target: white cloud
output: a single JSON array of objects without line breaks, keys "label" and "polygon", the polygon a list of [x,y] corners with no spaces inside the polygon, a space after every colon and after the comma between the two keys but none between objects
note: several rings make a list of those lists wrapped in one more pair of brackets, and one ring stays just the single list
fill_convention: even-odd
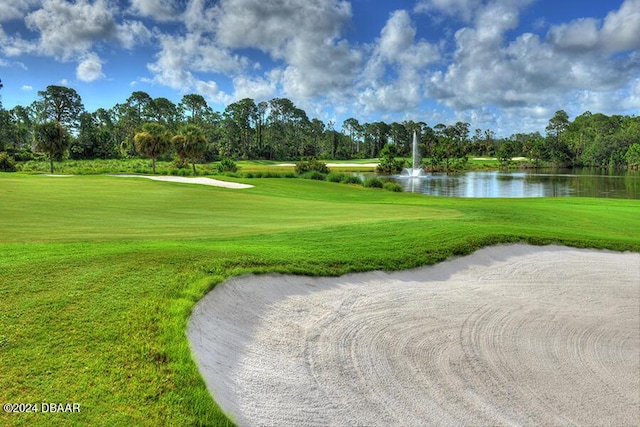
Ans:
[{"label": "white cloud", "polygon": [[31,41],[15,39],[13,45],[25,52],[50,56],[63,61],[74,60],[80,58],[89,52],[91,48],[98,44],[116,41],[129,50],[138,44],[147,42],[151,36],[151,32],[139,21],[125,21],[117,24],[118,11],[108,0],[97,0],[91,3],[87,0],[77,0],[74,4],[63,0],[44,0],[41,8],[32,12],[25,17],[25,23],[29,29],[39,34],[39,40],[35,44]]},{"label": "white cloud", "polygon": [[344,40],[340,39],[342,29],[351,20],[351,8],[349,2],[332,0],[284,0],[277,2],[267,2],[260,0],[223,0],[215,11],[217,19],[215,27],[217,41],[222,45],[231,48],[249,48],[258,49],[268,54],[274,59],[285,63],[281,84],[286,95],[296,98],[302,98],[326,95],[336,95],[352,85],[353,79],[361,61],[361,54]]},{"label": "white cloud", "polygon": [[622,107],[628,110],[633,110],[640,111],[640,77],[633,80],[629,86],[629,90],[624,98],[621,103]]},{"label": "white cloud", "polygon": [[28,92],[33,91],[33,87],[29,85],[24,85],[21,87],[21,91],[23,91]]},{"label": "white cloud", "polygon": [[233,48],[241,48],[246,47],[259,49],[269,53],[276,58],[282,58],[286,56],[287,48],[294,40],[302,38],[312,41],[321,41],[332,40],[339,36],[341,28],[351,19],[351,10],[350,5],[347,1],[325,0],[282,0],[275,2],[259,0],[222,0],[218,9],[217,36],[221,44]]},{"label": "white cloud", "polygon": [[124,48],[128,49],[132,49],[139,45],[144,45],[151,41],[153,34],[142,22],[125,20],[123,23],[117,25],[117,39]]},{"label": "white cloud", "polygon": [[87,82],[91,82],[95,81],[104,77],[102,70],[102,63],[100,59],[96,54],[90,53],[84,57],[77,67],[76,72],[76,77],[81,81]]},{"label": "white cloud", "polygon": [[422,0],[417,3],[414,9],[416,12],[429,13],[439,12],[451,17],[456,17],[466,22],[470,22],[477,9],[482,5],[482,0]]},{"label": "white cloud", "polygon": [[602,45],[610,52],[620,52],[628,50],[632,50],[640,48],[640,0],[626,0],[621,6],[619,10],[610,12],[605,19],[601,32]]},{"label": "white cloud", "polygon": [[367,112],[382,111],[407,111],[416,107],[424,97],[424,87],[423,76],[427,71],[426,67],[440,58],[438,48],[423,40],[415,41],[417,30],[406,10],[399,10],[392,13],[382,30],[380,36],[372,47],[372,51],[360,81],[361,92],[358,97],[358,102]]},{"label": "white cloud", "polygon": [[170,21],[178,19],[181,11],[180,10],[181,2],[174,0],[131,0],[131,12],[138,15],[152,18],[157,21]]},{"label": "white cloud", "polygon": [[157,61],[147,66],[153,72],[155,81],[176,89],[187,90],[194,87],[198,79],[194,77],[193,72],[205,73],[240,74],[247,66],[248,62],[246,58],[234,54],[229,50],[218,47],[210,38],[196,34],[189,34],[183,37],[179,36],[165,35],[160,35],[161,49],[157,56]]},{"label": "white cloud", "polygon": [[258,77],[238,76],[233,79],[233,85],[235,90],[233,96],[234,101],[235,101],[245,98],[254,98],[256,101],[267,100],[276,96],[277,92],[277,82],[280,80],[281,70],[273,70],[266,77]]},{"label": "white cloud", "polygon": [[43,7],[29,14],[25,19],[27,26],[32,30],[40,33],[39,49],[43,54],[52,56],[64,60],[68,60],[79,54],[85,53],[93,44],[97,40],[115,39],[117,35],[117,27],[112,12],[105,0],[96,0],[93,4],[85,0],[79,0],[75,3],[70,3],[63,0],[43,0]]},{"label": "white cloud", "polygon": [[549,40],[556,48],[580,51],[601,50],[607,53],[623,52],[640,48],[640,0],[626,0],[621,6],[619,10],[612,11],[602,20],[591,18],[580,18],[567,23],[551,27],[548,36]]},{"label": "white cloud", "polygon": [[[604,29],[596,19],[584,18],[550,28],[545,41],[535,34],[524,33],[509,41],[506,35],[517,26],[522,7],[526,2],[495,1],[477,9],[473,24],[457,31],[455,37],[456,48],[453,59],[444,71],[432,73],[427,80],[429,95],[456,110],[476,111],[489,105],[499,108],[504,117],[534,115],[539,111],[550,112],[572,105],[577,109],[612,111],[615,104],[623,101],[615,92],[623,90],[631,76],[638,73],[640,58],[634,55],[612,58],[607,55],[614,50],[604,40]],[[640,0],[632,0],[624,3],[619,11],[610,12],[604,23],[617,19],[623,10],[630,18],[620,25],[621,33],[627,34],[626,28],[635,28],[635,14],[627,8]],[[618,52],[622,46],[630,47],[630,39],[620,36],[624,41],[615,42]],[[536,118],[531,118],[532,122],[539,124]]]},{"label": "white cloud", "polygon": [[40,0],[3,0],[0,4],[0,22],[13,20],[14,19],[22,19],[28,11],[40,3]]},{"label": "white cloud", "polygon": [[557,47],[561,49],[584,51],[590,50],[597,46],[599,42],[598,20],[590,18],[582,18],[567,24],[563,24],[551,27],[548,34],[550,41]]}]

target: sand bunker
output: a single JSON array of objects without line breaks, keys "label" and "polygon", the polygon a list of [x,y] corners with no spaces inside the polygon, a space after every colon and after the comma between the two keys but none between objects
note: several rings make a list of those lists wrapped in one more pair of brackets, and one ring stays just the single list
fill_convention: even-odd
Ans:
[{"label": "sand bunker", "polygon": [[236,189],[241,189],[252,188],[254,185],[223,181],[205,177],[197,177],[193,178],[174,176],[157,176],[135,175],[113,175],[111,176],[145,178],[158,181],[176,182],[183,183],[206,185],[220,187]]},{"label": "sand bunker", "polygon": [[508,245],[482,249],[472,255],[428,267],[397,273],[376,272],[332,278],[314,278],[274,275],[237,277],[216,287],[195,307],[188,326],[188,335],[198,367],[216,401],[239,425],[290,426],[577,425],[640,426],[640,254],[584,250],[553,246]]},{"label": "sand bunker", "polygon": [[[375,167],[379,164],[377,163],[365,163],[361,164],[357,163],[326,163],[327,167],[337,167],[335,168],[344,167]],[[273,166],[277,166],[284,167],[284,166],[293,167],[297,165],[294,163],[280,163]]]}]

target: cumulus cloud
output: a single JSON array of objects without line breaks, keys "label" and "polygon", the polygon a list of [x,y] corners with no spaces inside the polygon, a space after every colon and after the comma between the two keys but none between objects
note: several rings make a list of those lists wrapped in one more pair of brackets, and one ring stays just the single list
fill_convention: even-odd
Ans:
[{"label": "cumulus cloud", "polygon": [[76,69],[76,77],[81,81],[87,82],[91,82],[95,81],[104,77],[102,70],[102,62],[98,56],[93,53],[89,53],[84,57],[78,65]]},{"label": "cumulus cloud", "polygon": [[416,12],[429,13],[433,13],[435,12],[442,13],[451,17],[457,17],[466,22],[470,22],[475,12],[482,4],[482,0],[422,0],[417,3],[414,9]]},{"label": "cumulus cloud", "polygon": [[216,82],[210,79],[206,80],[199,78],[197,74],[239,75],[248,65],[247,59],[239,55],[233,54],[230,50],[219,47],[214,41],[204,35],[191,33],[184,36],[160,35],[161,49],[157,56],[156,62],[148,64],[148,68],[154,75],[152,82],[161,84],[178,90],[185,93],[191,91],[201,93],[217,103],[224,104],[230,99],[228,94],[221,90]]},{"label": "cumulus cloud", "polygon": [[67,61],[78,54],[82,54],[88,50],[96,40],[112,39],[117,37],[117,27],[112,13],[105,0],[97,0],[92,4],[85,0],[78,0],[75,4],[62,0],[43,0],[43,7],[29,14],[25,19],[28,28],[40,34],[39,48],[44,54],[56,57]]},{"label": "cumulus cloud", "polygon": [[277,95],[277,83],[280,79],[281,70],[276,69],[269,72],[266,77],[258,76],[260,77],[238,76],[233,79],[233,85],[235,89],[233,96],[234,101],[235,101],[245,98],[252,98],[258,101],[271,99]]},{"label": "cumulus cloud", "polygon": [[[592,18],[578,19],[568,23],[551,27],[546,37],[541,39],[537,34],[524,33],[511,40],[506,39],[508,32],[517,28],[519,16],[525,3],[504,0],[489,3],[479,8],[472,24],[457,31],[455,35],[456,48],[453,59],[444,70],[432,74],[427,78],[428,95],[457,110],[477,109],[489,105],[533,115],[527,108],[553,105],[556,110],[570,104],[580,108],[609,110],[615,97],[605,95],[623,87],[632,75],[637,74],[640,63],[636,54],[611,58],[609,54],[634,47],[637,41],[625,36],[635,30],[635,34],[640,33],[636,26],[636,9],[629,7],[640,4],[638,0],[626,0],[618,11],[610,12],[602,22]],[[612,42],[610,37],[605,35],[605,28],[616,21],[621,34],[616,42]],[[620,23],[620,16],[624,13],[628,19]]]},{"label": "cumulus cloud", "polygon": [[361,61],[361,54],[340,37],[342,28],[351,20],[351,8],[349,2],[332,0],[285,0],[278,2],[265,2],[261,0],[222,0],[216,11],[216,37],[221,45],[231,48],[249,48],[258,49],[268,54],[275,60],[285,61],[285,69],[280,83],[285,93],[294,97],[311,97],[331,93],[337,93],[352,85],[354,74]]},{"label": "cumulus cloud", "polygon": [[181,2],[174,0],[131,0],[131,12],[138,15],[152,18],[157,21],[163,22],[164,21],[170,21],[178,19],[181,12]]},{"label": "cumulus cloud", "polygon": [[[115,42],[127,49],[131,49],[139,44],[149,42],[152,33],[140,22],[127,20],[118,23],[121,11],[110,0],[78,0],[74,2],[63,0],[43,0],[40,8],[32,11],[24,17],[25,26],[37,35],[36,40],[24,39],[18,34],[10,37],[0,34],[3,53],[8,56],[16,56],[28,54],[35,54],[54,58],[61,61],[77,61],[76,76],[81,81],[90,82],[103,78],[102,61],[98,55],[99,47],[106,46]],[[36,4],[34,0],[26,3]]]},{"label": "cumulus cloud", "polygon": [[40,3],[40,0],[3,0],[0,4],[0,22],[23,18],[27,12]]},{"label": "cumulus cloud", "polygon": [[619,10],[612,11],[602,20],[591,18],[583,18],[552,27],[549,31],[548,37],[550,41],[556,48],[570,50],[587,51],[595,49],[608,53],[622,52],[640,48],[640,0],[626,0],[621,6]]},{"label": "cumulus cloud", "polygon": [[400,111],[413,109],[424,97],[423,76],[426,71],[426,66],[440,59],[439,49],[424,40],[416,40],[417,30],[406,10],[398,10],[391,14],[374,45],[360,82],[362,89],[359,96],[359,102],[366,111]]},{"label": "cumulus cloud", "polygon": [[303,38],[313,41],[331,40],[338,37],[341,29],[351,18],[351,8],[349,3],[345,1],[327,0],[283,0],[275,2],[259,0],[222,0],[218,9],[217,35],[219,40],[223,45],[233,48],[240,48],[247,47],[260,49],[278,58],[282,58],[286,56],[288,48],[293,41]]}]

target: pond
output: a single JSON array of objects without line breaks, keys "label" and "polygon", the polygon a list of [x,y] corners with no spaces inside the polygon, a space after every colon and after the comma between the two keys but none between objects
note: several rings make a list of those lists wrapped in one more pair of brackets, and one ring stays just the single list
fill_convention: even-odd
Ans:
[{"label": "pond", "polygon": [[478,171],[452,174],[428,173],[416,178],[396,176],[391,179],[403,186],[404,191],[440,196],[459,197],[509,198],[538,197],[590,197],[640,199],[640,173],[636,171],[618,171],[612,172],[605,170],[581,169],[557,170],[511,171]]}]

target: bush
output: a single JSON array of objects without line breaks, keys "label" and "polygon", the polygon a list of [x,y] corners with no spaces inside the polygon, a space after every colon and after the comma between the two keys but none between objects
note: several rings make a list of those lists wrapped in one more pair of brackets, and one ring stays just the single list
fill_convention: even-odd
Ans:
[{"label": "bush", "polygon": [[14,172],[16,171],[16,167],[14,159],[10,156],[9,156],[7,152],[0,152],[0,171],[3,172]]},{"label": "bush", "polygon": [[343,181],[341,181],[342,183],[347,184],[353,184],[362,185],[363,183],[362,178],[356,175],[346,175]]},{"label": "bush", "polygon": [[14,159],[15,161],[20,162],[24,162],[32,160],[36,160],[45,161],[47,156],[42,153],[34,153],[29,149],[20,149],[18,150],[9,150],[12,151],[10,154]]},{"label": "bush", "polygon": [[376,177],[372,177],[365,180],[363,185],[365,186],[363,187],[376,188],[383,188],[383,182],[379,179]]},{"label": "bush", "polygon": [[386,182],[385,184],[384,182],[383,189],[385,190],[395,192],[402,192],[403,190],[402,186],[396,183],[390,182]]},{"label": "bush", "polygon": [[191,165],[185,159],[178,157],[173,161],[173,163],[172,164],[174,168],[179,169],[191,168],[190,167]]},{"label": "bush", "polygon": [[320,180],[326,180],[327,175],[318,171],[310,171],[300,175],[300,177],[305,179]]},{"label": "bush", "polygon": [[320,161],[314,158],[311,158],[306,160],[302,160],[296,164],[295,169],[296,173],[301,175],[307,172],[315,171],[323,174],[327,174],[330,172],[328,167],[326,163]]},{"label": "bush", "polygon": [[216,165],[217,170],[221,173],[226,172],[237,172],[238,168],[236,164],[233,160],[227,158],[223,158],[220,162],[220,163]]},{"label": "bush", "polygon": [[342,173],[329,173],[327,176],[327,181],[337,183],[343,182],[346,177],[346,174]]},{"label": "bush", "polygon": [[361,185],[363,184],[363,180],[360,176],[354,175],[347,175],[343,181],[342,182],[346,184],[354,184]]}]

